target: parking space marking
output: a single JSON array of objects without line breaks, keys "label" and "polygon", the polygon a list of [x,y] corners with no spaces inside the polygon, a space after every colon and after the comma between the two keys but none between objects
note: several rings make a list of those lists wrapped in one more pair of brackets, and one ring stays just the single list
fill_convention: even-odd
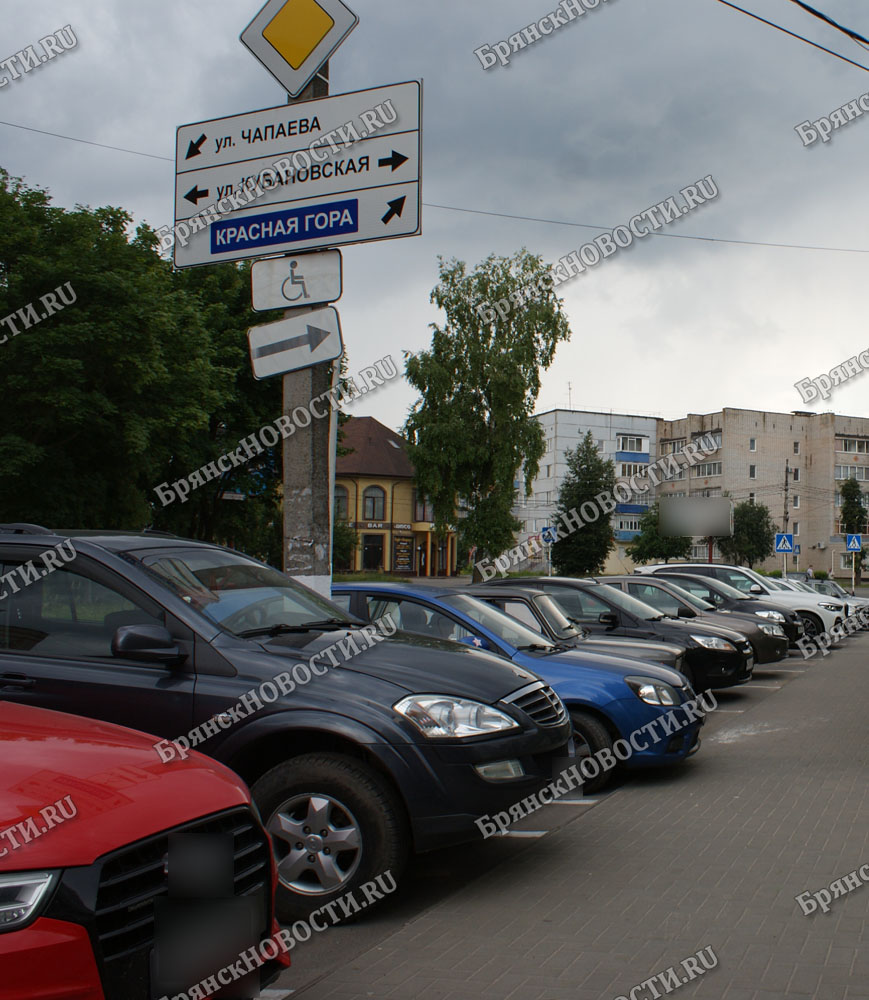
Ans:
[{"label": "parking space marking", "polygon": [[736,714],[743,713],[747,709],[724,709],[719,707],[715,710],[716,714]]},{"label": "parking space marking", "polygon": [[595,799],[581,798],[583,799],[564,799],[554,800],[550,805],[596,805],[603,800]]},{"label": "parking space marking", "polygon": [[539,838],[548,834],[549,831],[546,830],[542,831],[509,831],[499,835],[503,837],[516,838]]},{"label": "parking space marking", "polygon": [[292,990],[281,990],[268,989],[261,991],[260,996],[261,1000],[284,1000],[296,991]]},{"label": "parking space marking", "polygon": [[752,683],[752,689],[765,689],[780,690],[783,685],[777,684],[764,684]]}]

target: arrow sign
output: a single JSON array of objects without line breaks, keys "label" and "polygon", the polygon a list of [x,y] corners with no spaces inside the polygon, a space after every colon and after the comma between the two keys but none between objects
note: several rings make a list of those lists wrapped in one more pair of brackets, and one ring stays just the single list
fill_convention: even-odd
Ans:
[{"label": "arrow sign", "polygon": [[316,309],[296,309],[288,311],[286,319],[248,329],[248,336],[251,360],[254,378],[262,379],[313,366],[322,362],[333,360],[341,355],[343,348],[338,312],[332,307]]},{"label": "arrow sign", "polygon": [[792,533],[777,533],[775,537],[775,553],[793,553],[794,549],[793,537],[794,537]]},{"label": "arrow sign", "polygon": [[191,140],[189,144],[185,159],[189,159],[196,156],[200,155],[201,147],[206,140],[206,135],[202,134],[195,142]]},{"label": "arrow sign", "polygon": [[252,357],[256,359],[267,357],[279,353],[291,351],[296,348],[308,345],[310,352],[314,351],[323,341],[331,335],[330,331],[321,329],[308,324],[305,334],[290,338],[286,340],[252,349]]},{"label": "arrow sign", "polygon": [[382,218],[382,223],[387,224],[395,217],[401,217],[402,212],[406,201],[406,196],[402,196],[387,203],[389,210]]},{"label": "arrow sign", "polygon": [[847,544],[846,547],[848,552],[860,552],[862,549],[862,536],[859,534],[850,534],[846,536],[847,540]]},{"label": "arrow sign", "polygon": [[380,167],[391,166],[391,172],[393,172],[401,165],[408,160],[408,157],[394,150],[392,150],[391,156],[378,159],[378,166]]},{"label": "arrow sign", "polygon": [[209,196],[209,189],[200,190],[196,184],[192,189],[184,195],[185,199],[193,203],[194,205],[198,205],[198,201],[202,198]]}]

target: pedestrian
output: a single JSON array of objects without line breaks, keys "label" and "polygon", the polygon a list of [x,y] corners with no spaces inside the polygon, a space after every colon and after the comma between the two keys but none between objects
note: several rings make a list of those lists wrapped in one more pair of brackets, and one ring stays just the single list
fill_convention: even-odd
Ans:
[{"label": "pedestrian", "polygon": [[806,579],[814,579],[814,574],[813,567],[809,564],[806,571]]}]

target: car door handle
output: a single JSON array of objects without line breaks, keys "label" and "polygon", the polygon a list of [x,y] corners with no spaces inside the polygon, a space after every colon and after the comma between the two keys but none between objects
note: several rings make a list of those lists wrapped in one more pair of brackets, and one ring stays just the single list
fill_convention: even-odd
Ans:
[{"label": "car door handle", "polygon": [[26,689],[34,687],[36,682],[33,678],[28,678],[23,675],[4,674],[0,676],[0,690],[10,689]]}]

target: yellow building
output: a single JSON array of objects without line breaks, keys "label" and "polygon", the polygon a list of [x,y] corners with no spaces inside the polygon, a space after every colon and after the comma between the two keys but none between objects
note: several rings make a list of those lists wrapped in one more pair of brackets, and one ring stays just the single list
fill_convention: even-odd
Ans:
[{"label": "yellow building", "polygon": [[450,576],[456,573],[456,535],[451,529],[444,537],[435,534],[431,504],[418,494],[413,482],[414,471],[406,452],[405,442],[399,435],[371,417],[351,417],[343,426],[342,447],[352,449],[351,453],[337,458],[334,503],[334,519],[346,521],[356,530],[359,540],[350,571],[378,571],[421,576]]}]

